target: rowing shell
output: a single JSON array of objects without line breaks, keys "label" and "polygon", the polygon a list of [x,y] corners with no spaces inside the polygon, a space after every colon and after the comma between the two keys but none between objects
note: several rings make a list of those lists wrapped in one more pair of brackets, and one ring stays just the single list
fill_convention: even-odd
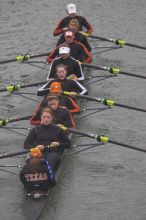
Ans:
[{"label": "rowing shell", "polygon": [[[54,187],[50,185],[48,191],[44,192],[32,192],[24,190],[25,200],[25,212],[26,220],[38,220],[40,217],[44,209],[46,204],[47,204],[48,199]],[[55,176],[57,181],[58,178],[61,170],[61,169],[61,164],[57,171]],[[69,138],[73,137],[72,136],[71,132],[69,135]],[[87,68],[86,66],[84,69],[84,72],[86,72]],[[78,103],[79,104],[80,100]]]}]

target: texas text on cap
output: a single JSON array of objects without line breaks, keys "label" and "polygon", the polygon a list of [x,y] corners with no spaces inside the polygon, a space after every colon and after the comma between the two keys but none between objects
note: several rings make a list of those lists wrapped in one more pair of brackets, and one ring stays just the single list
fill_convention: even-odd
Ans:
[{"label": "texas text on cap", "polygon": [[66,47],[60,47],[59,50],[59,54],[68,54],[70,52],[70,48]]},{"label": "texas text on cap", "polygon": [[72,3],[71,3],[69,4],[68,4],[66,8],[69,15],[70,14],[76,13],[76,5]]}]

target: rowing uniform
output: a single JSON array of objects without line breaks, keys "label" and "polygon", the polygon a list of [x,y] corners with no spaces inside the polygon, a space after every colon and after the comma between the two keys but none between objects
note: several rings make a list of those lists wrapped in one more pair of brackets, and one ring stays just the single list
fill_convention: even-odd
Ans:
[{"label": "rowing uniform", "polygon": [[[64,27],[68,27],[69,24],[72,19],[70,16],[67,16],[63,18],[59,23],[53,32],[53,35],[56,36],[61,35],[59,34],[63,33],[63,29]],[[79,30],[82,31],[83,31],[84,26],[87,30],[87,33],[90,34],[92,34],[93,30],[92,26],[89,24],[90,23],[86,20],[87,19],[82,16],[75,15],[74,19],[77,19],[79,23]]]},{"label": "rowing uniform", "polygon": [[[66,127],[70,128],[74,128],[75,127],[75,123],[71,114],[68,109],[64,107],[58,106],[58,107],[56,110],[52,110],[53,116],[53,123],[57,125],[57,124],[61,124],[65,126]],[[39,125],[41,122],[41,118],[40,116],[43,108],[48,106],[47,102],[46,105],[42,106],[41,104],[38,109],[34,114],[34,116],[30,119],[30,123],[33,125]]]},{"label": "rowing uniform", "polygon": [[[92,58],[92,55],[91,54],[83,44],[79,42],[74,40],[72,43],[69,43],[70,51],[70,56],[77,60],[79,60],[81,62],[87,63],[91,62]],[[59,48],[65,44],[61,44],[55,48],[49,55],[47,58],[47,62],[50,63],[59,55]]]},{"label": "rowing uniform", "polygon": [[71,144],[71,141],[68,139],[63,130],[54,124],[46,125],[41,124],[33,128],[32,129],[29,133],[25,141],[24,142],[24,149],[29,149],[33,148],[38,145],[42,145],[47,146],[51,144],[51,142],[58,142],[61,144],[57,147],[51,148],[45,148],[44,153],[45,156],[51,152],[56,152],[54,153],[62,154],[64,150],[64,148],[69,148]]},{"label": "rowing uniform", "polygon": [[[46,191],[49,189],[50,184],[49,184],[52,180],[50,178],[47,161],[44,159],[40,159],[40,161],[39,165],[36,166],[38,167],[33,167],[32,169],[32,165],[27,162],[24,166],[20,172],[20,179],[22,183],[23,183],[25,187],[27,192],[37,191],[37,190],[45,192]],[[59,166],[59,163],[58,164]]]},{"label": "rowing uniform", "polygon": [[78,82],[77,81],[65,78],[64,80],[61,80],[57,78],[58,79],[56,79],[49,81],[44,85],[38,89],[37,94],[39,96],[41,96],[49,94],[50,91],[49,90],[51,83],[56,82],[57,82],[61,83],[61,87],[63,91],[74,92],[76,92],[81,95],[86,94],[87,94],[87,89],[82,85]]},{"label": "rowing uniform", "polygon": [[[59,95],[58,98],[59,102],[59,106],[61,106],[65,107],[69,110],[71,114],[79,113],[80,112],[80,108],[74,100],[70,97],[62,95]],[[37,107],[34,111],[32,115],[33,115],[31,119],[30,118],[30,123],[33,125],[39,125],[40,123],[40,116],[42,109],[46,107],[47,105],[48,107],[48,102],[45,97],[42,101]],[[74,125],[73,121],[72,124]]]},{"label": "rowing uniform", "polygon": [[51,78],[55,78],[56,68],[58,65],[62,64],[66,66],[67,68],[67,77],[73,74],[76,75],[76,76],[80,82],[81,81],[84,80],[84,76],[81,65],[79,62],[72,57],[70,55],[69,57],[65,59],[60,56],[61,57],[56,57],[51,64],[49,71],[49,73],[47,77],[47,79]]},{"label": "rowing uniform", "polygon": [[[75,35],[75,40],[81,43],[86,47],[88,51],[91,51],[91,47],[87,39],[87,37],[86,37],[82,34],[78,32],[73,34]],[[65,38],[64,34],[62,34],[59,39],[56,45],[57,46],[65,42]]]}]

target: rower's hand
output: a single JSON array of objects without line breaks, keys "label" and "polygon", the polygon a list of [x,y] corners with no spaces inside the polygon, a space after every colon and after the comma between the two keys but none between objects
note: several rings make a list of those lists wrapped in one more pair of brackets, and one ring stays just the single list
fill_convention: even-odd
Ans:
[{"label": "rower's hand", "polygon": [[52,142],[50,145],[50,147],[58,147],[60,145],[59,142]]},{"label": "rower's hand", "polygon": [[37,145],[36,148],[39,148],[42,152],[44,149],[44,145]]},{"label": "rower's hand", "polygon": [[57,126],[61,128],[65,126],[62,124],[57,124]]},{"label": "rower's hand", "polygon": [[75,97],[77,96],[77,93],[75,92],[70,92],[70,96],[74,98]]},{"label": "rower's hand", "polygon": [[71,74],[68,78],[67,76],[68,79],[77,80],[78,82],[78,79],[76,75],[75,74]]}]

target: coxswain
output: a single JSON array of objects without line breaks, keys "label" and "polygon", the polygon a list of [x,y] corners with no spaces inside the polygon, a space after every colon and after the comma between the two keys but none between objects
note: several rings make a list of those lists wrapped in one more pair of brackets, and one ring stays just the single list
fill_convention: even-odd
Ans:
[{"label": "coxswain", "polygon": [[[91,47],[88,41],[86,36],[85,36],[81,33],[79,31],[79,23],[77,19],[72,19],[69,23],[68,27],[69,29],[69,30],[73,31],[73,32],[75,36],[75,41],[77,41],[81,43],[86,47],[88,51],[91,51]],[[61,44],[65,41],[65,39],[64,32],[60,37],[56,45],[57,46]]]},{"label": "coxswain", "polygon": [[40,116],[42,109],[48,106],[48,96],[52,95],[53,96],[57,96],[59,101],[59,106],[61,106],[65,107],[69,110],[71,114],[79,113],[80,112],[80,108],[77,104],[72,97],[63,95],[62,92],[61,84],[58,82],[53,82],[50,86],[50,93],[46,96],[44,98],[40,103],[38,106],[37,104],[37,106],[32,114],[33,115],[30,120],[30,124],[32,125],[36,125],[40,124]]},{"label": "coxswain", "polygon": [[[83,44],[75,40],[75,36],[73,32],[70,30],[69,30],[64,33],[65,42],[63,43],[67,43],[69,45],[70,49],[70,53],[71,57],[72,57],[77,60],[81,62],[87,63],[91,62],[92,58],[92,56],[90,52]],[[47,58],[47,62],[50,63],[52,62],[54,58],[56,58],[59,54],[59,48],[63,45],[61,44],[59,45],[55,48],[55,49],[50,52]]]},{"label": "coxswain", "polygon": [[39,96],[43,96],[49,94],[50,90],[50,85],[54,82],[60,82],[61,84],[62,90],[65,91],[71,92],[75,92],[82,95],[85,94],[87,94],[87,89],[85,87],[75,80],[69,79],[67,79],[67,70],[65,65],[61,64],[56,67],[56,75],[57,77],[53,80],[48,81],[47,83],[38,89],[37,94]]},{"label": "coxswain", "polygon": [[[50,171],[52,171],[51,166],[49,166],[48,161],[43,158],[43,155],[40,149],[36,147],[36,148],[31,149],[29,155],[29,159],[27,159],[26,163],[23,167],[20,172],[20,179],[24,186],[27,193],[38,192],[42,193],[40,192],[46,193],[50,186],[50,184],[55,186],[56,182],[55,175],[52,174],[55,174],[57,170],[54,170],[54,173]],[[61,157],[57,158],[58,168],[60,163],[60,158]]]},{"label": "coxswain", "polygon": [[24,142],[24,149],[31,149],[35,147],[39,148],[43,153],[43,158],[48,161],[48,165],[50,168],[50,174],[51,172],[53,173],[57,170],[61,160],[61,156],[63,153],[65,148],[70,148],[71,144],[70,140],[62,129],[58,126],[52,123],[53,116],[51,110],[47,108],[44,108],[41,114],[41,124],[31,129],[29,133]]},{"label": "coxswain", "polygon": [[[46,106],[42,106],[44,107],[48,107],[52,112],[53,118],[53,123],[59,126],[64,126],[69,128],[73,128],[75,127],[75,123],[72,116],[70,112],[66,107],[60,106],[59,105],[59,101],[57,96],[55,96],[49,95],[51,96],[47,96],[46,101],[47,101]],[[34,114],[31,119],[31,124],[33,125],[37,125],[41,123],[41,117],[40,119],[42,108],[41,104],[40,107]]]},{"label": "coxswain", "polygon": [[51,78],[55,78],[56,68],[58,65],[63,64],[66,66],[67,70],[67,77],[71,78],[69,79],[74,79],[78,81],[82,81],[84,80],[84,76],[82,68],[80,62],[79,62],[72,57],[71,57],[70,53],[70,49],[68,45],[67,44],[63,44],[59,49],[59,54],[60,56],[55,58],[52,62],[50,66],[49,73],[47,77],[47,81],[48,80]]},{"label": "coxswain", "polygon": [[87,20],[87,19],[82,16],[77,15],[76,9],[76,5],[72,3],[71,3],[67,5],[66,9],[68,16],[64,17],[59,23],[55,29],[53,33],[54,36],[57,36],[62,33],[68,29],[68,25],[71,19],[77,19],[79,23],[79,30],[82,31],[83,31],[83,27],[84,28],[86,29],[86,33],[91,34],[92,34],[93,30],[92,26],[91,26]]}]

